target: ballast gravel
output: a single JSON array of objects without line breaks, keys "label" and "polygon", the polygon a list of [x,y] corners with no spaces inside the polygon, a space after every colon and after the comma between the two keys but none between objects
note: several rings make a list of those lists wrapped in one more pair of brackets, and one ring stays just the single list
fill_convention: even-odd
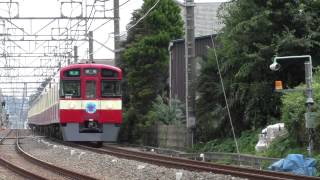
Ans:
[{"label": "ballast gravel", "polygon": [[58,166],[82,173],[99,179],[118,180],[205,180],[209,179],[218,180],[239,180],[244,178],[233,177],[229,175],[225,175],[202,172],[195,172],[179,169],[173,169],[145,163],[132,160],[122,159],[113,156],[102,154],[92,152],[62,145],[43,138],[35,137],[21,139],[22,148],[32,155],[40,159],[54,164]]}]

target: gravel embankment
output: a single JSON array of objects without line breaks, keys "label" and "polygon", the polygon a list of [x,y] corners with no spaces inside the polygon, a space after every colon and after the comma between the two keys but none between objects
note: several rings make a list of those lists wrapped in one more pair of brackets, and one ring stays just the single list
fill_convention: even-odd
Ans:
[{"label": "gravel embankment", "polygon": [[38,158],[57,165],[101,179],[131,180],[156,180],[167,180],[171,179],[192,180],[198,179],[199,180],[205,179],[226,180],[239,180],[242,178],[233,177],[229,175],[224,175],[202,172],[195,172],[177,169],[167,168],[141,162],[119,158],[107,155],[103,155],[58,144],[49,140],[37,138],[26,138],[21,141],[23,149]]},{"label": "gravel embankment", "polygon": [[[38,166],[28,161],[24,158],[15,149],[16,139],[14,138],[15,134],[11,133],[9,137],[10,137],[10,139],[6,139],[1,143],[0,148],[0,153],[1,151],[0,157],[6,161],[8,161],[17,166],[30,172],[32,172],[36,174],[40,174],[41,176],[46,177],[49,179],[65,179],[65,178],[58,174],[52,172],[40,166]],[[20,180],[25,179],[24,177],[19,175],[7,168],[7,166],[1,164],[0,167],[0,180],[5,179],[15,179]],[[10,131],[4,132],[3,131],[5,130],[1,131],[0,132],[0,136],[3,137]]]}]

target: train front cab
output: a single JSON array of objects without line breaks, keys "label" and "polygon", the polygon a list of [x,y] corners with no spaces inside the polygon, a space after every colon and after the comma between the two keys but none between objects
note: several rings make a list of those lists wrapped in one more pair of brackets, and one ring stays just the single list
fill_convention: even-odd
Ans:
[{"label": "train front cab", "polygon": [[109,142],[116,141],[119,133],[120,125],[122,122],[122,107],[120,83],[122,77],[121,70],[117,68],[111,68],[104,65],[84,66],[80,68],[74,67],[61,71],[60,78],[61,76],[60,87],[60,120],[62,133],[64,141],[104,141]]}]

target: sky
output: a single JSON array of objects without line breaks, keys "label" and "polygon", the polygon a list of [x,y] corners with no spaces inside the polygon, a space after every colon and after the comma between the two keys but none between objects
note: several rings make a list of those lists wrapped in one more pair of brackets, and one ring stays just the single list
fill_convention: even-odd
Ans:
[{"label": "sky", "polygon": [[[16,16],[23,17],[59,17],[62,15],[72,17],[82,14],[89,16],[102,17],[112,17],[113,15],[113,1],[111,0],[104,2],[96,1],[94,11],[92,5],[95,0],[77,0],[72,2],[83,2],[71,4],[71,0],[17,0],[12,2],[16,2],[9,5],[0,0],[0,16],[5,17],[12,17]],[[0,20],[0,34],[18,34],[22,37],[9,37],[13,39],[35,39],[39,40],[45,36],[53,36],[56,34],[62,33],[69,29],[68,36],[79,40],[85,37],[85,25],[84,21],[74,20],[56,20],[54,21],[50,20],[11,20],[12,23]],[[13,52],[20,52],[25,53],[30,52],[34,53],[53,52],[58,52],[62,49],[66,49],[66,51],[73,51],[73,46],[78,46],[78,52],[79,59],[88,59],[88,43],[85,41],[75,41],[69,43],[52,41],[39,41],[35,43],[17,41],[16,43],[12,42],[0,43],[0,54],[4,52],[12,53]],[[93,45],[94,58],[99,59],[114,59],[114,52],[109,51],[114,49],[113,21],[104,20],[87,21],[87,27],[94,32],[93,37],[95,41]],[[40,64],[47,66],[56,66],[59,59],[45,58],[0,58],[0,67],[7,66],[37,66]],[[19,75],[19,78],[16,77],[11,79],[0,77],[0,81],[43,81],[43,77],[25,77],[26,75],[43,74],[49,73],[50,70],[42,69],[16,69],[8,71],[0,69],[0,75]],[[130,21],[132,12],[141,7],[143,0],[119,0],[120,8],[120,34],[126,33],[126,26]],[[203,3],[206,2],[222,2],[226,0],[195,0],[195,2]],[[29,85],[33,87],[38,87],[38,84]],[[104,6],[104,15],[102,12],[103,8]],[[34,35],[28,37],[24,35]],[[185,2],[181,0],[179,2]]]},{"label": "sky", "polygon": [[[70,7],[65,3],[63,9],[61,5],[65,2],[69,2],[71,0],[17,0],[19,3],[19,13],[20,17],[23,16],[33,17],[44,16],[49,17],[56,16],[60,16],[61,13],[65,15],[73,14],[75,15],[81,11],[75,4],[71,13],[70,11]],[[123,33],[126,31],[126,26],[130,21],[131,15],[134,10],[140,8],[144,0],[129,0],[127,3],[127,0],[119,0],[119,5],[126,3],[122,6],[120,6],[120,32]],[[113,36],[109,34],[113,32],[113,21],[111,21],[101,28],[100,28],[94,32],[94,39],[99,40],[100,43],[105,43],[108,38],[110,39],[105,45],[111,49],[113,49]],[[94,44],[94,48],[99,49],[96,53],[98,58],[102,58],[104,57],[109,58],[113,58],[113,52],[109,51],[105,48],[101,48],[101,45],[97,44]],[[227,0],[193,0],[198,3],[209,2],[223,2]],[[112,9],[113,5],[112,1],[107,1],[105,5],[108,8]],[[82,0],[83,4],[83,8],[86,1],[89,5],[93,3],[94,0]],[[40,29],[48,22],[37,22]],[[106,16],[112,17],[112,11],[108,11]],[[15,13],[15,7],[11,7],[12,12],[13,10],[12,17]],[[33,32],[37,30],[37,25],[33,25]],[[96,24],[92,22],[92,26],[97,26],[100,24],[97,22]],[[0,5],[0,17],[1,15],[1,9],[5,9]],[[88,15],[91,8],[92,7],[88,6]],[[60,22],[62,27],[64,22]],[[177,1],[184,2],[183,0],[179,0]],[[84,54],[82,58],[86,58]],[[42,7],[40,8],[34,8],[36,7]],[[105,51],[104,53],[100,51]]]}]

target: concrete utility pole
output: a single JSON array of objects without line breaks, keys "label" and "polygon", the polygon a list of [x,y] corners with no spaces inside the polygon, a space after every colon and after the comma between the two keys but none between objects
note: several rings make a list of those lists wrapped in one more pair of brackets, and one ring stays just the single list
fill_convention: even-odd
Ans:
[{"label": "concrete utility pole", "polygon": [[21,107],[19,115],[19,123],[17,127],[18,128],[23,129],[24,120],[25,121],[27,120],[22,118],[24,118],[23,114],[24,116],[24,109],[25,99],[27,96],[27,83],[24,83],[23,95]]},{"label": "concrete utility pole", "polygon": [[186,96],[185,100],[186,104],[186,114],[187,136],[187,145],[188,147],[192,147],[193,143],[193,129],[195,125],[195,89],[194,85],[195,79],[195,65],[196,67],[195,58],[195,38],[194,15],[194,1],[192,0],[185,0],[186,13],[185,30],[186,31],[185,38],[185,49],[186,69]]},{"label": "concrete utility pole", "polygon": [[114,43],[115,59],[115,64],[117,67],[120,63],[120,51],[119,53],[120,45],[120,28],[119,23],[120,19],[119,14],[119,0],[114,0]]},{"label": "concrete utility pole", "polygon": [[90,30],[88,35],[89,39],[89,62],[92,63],[93,63],[93,32],[91,31]]},{"label": "concrete utility pole", "polygon": [[74,46],[74,63],[77,63],[78,61],[78,46]]}]

